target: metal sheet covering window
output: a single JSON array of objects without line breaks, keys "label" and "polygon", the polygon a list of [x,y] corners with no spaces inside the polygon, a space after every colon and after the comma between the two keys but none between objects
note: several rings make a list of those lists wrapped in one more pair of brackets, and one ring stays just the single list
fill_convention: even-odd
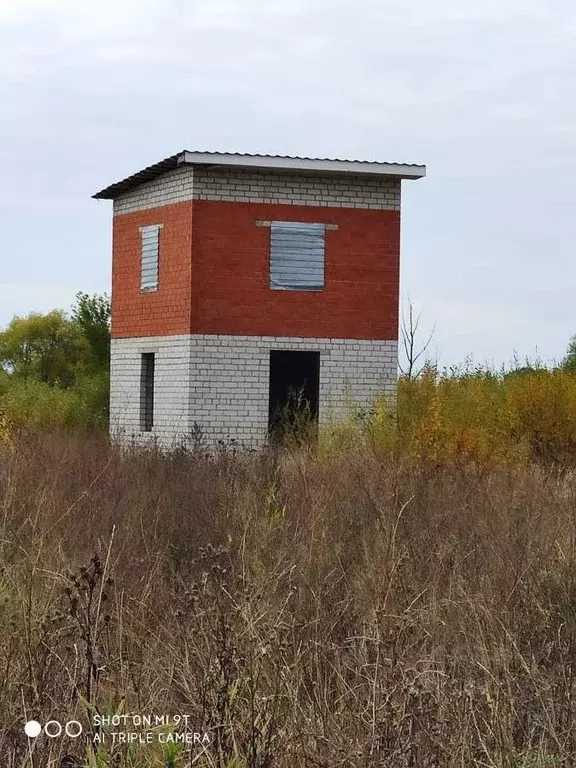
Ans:
[{"label": "metal sheet covering window", "polygon": [[323,290],[324,286],[325,225],[315,223],[283,222],[270,222],[270,288],[280,290]]},{"label": "metal sheet covering window", "polygon": [[154,291],[158,289],[159,255],[159,250],[160,230],[163,224],[157,224],[140,228],[141,238],[141,282],[140,289],[143,291]]}]

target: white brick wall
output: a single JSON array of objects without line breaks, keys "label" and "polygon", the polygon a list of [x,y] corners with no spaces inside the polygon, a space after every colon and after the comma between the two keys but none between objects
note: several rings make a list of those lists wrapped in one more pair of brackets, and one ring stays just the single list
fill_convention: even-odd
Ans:
[{"label": "white brick wall", "polygon": [[236,169],[209,169],[199,166],[194,169],[194,198],[201,200],[223,200],[245,202],[276,203],[385,210],[400,210],[400,180],[395,178],[354,176],[347,174],[301,174],[270,172]]},{"label": "white brick wall", "polygon": [[191,166],[182,166],[166,173],[127,192],[115,199],[113,203],[114,216],[158,207],[169,204],[188,201],[193,198],[193,171]]},{"label": "white brick wall", "polygon": [[[190,389],[190,335],[120,339],[112,340],[111,355],[110,431],[112,435],[121,435],[128,440],[134,439],[138,442],[146,442],[156,439],[162,444],[168,446],[179,441],[190,429],[189,409]],[[140,395],[141,353],[155,352],[154,427],[152,432],[140,432]]]},{"label": "white brick wall", "polygon": [[114,202],[114,216],[195,199],[200,200],[275,203],[382,210],[400,210],[401,180],[391,177],[370,177],[346,174],[308,174],[239,169],[235,168],[208,168],[201,166],[181,166],[118,197]]},{"label": "white brick wall", "polygon": [[[320,367],[319,421],[321,425],[344,417],[350,408],[370,405],[375,395],[383,392],[394,393],[397,371],[397,341],[387,341],[208,335],[192,335],[134,339],[115,339],[112,343],[111,410],[111,433],[141,442],[156,440],[165,447],[174,447],[189,435],[196,422],[209,445],[234,440],[245,446],[260,446],[266,441],[268,418],[269,353],[272,349],[320,351]],[[155,425],[151,433],[141,433],[139,427],[140,381],[140,355],[144,352],[156,352]]]}]

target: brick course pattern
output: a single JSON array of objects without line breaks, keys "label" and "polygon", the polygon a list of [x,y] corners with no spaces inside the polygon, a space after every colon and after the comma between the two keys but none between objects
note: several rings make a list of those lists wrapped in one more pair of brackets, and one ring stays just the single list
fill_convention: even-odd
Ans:
[{"label": "brick course pattern", "polygon": [[[111,340],[110,435],[145,443],[157,438],[161,445],[169,447],[175,438],[188,432],[190,423],[189,414],[190,388],[190,335],[153,337],[121,340]],[[155,353],[154,394],[154,432],[140,432],[141,353]]]},{"label": "brick course pattern", "polygon": [[[270,350],[320,351],[319,423],[323,426],[343,418],[354,407],[369,407],[376,395],[383,393],[394,394],[397,373],[397,340],[386,341],[262,336],[203,335],[199,334],[121,339],[112,340],[111,363],[111,432],[117,439],[145,444],[155,440],[162,448],[173,448],[188,441],[197,424],[208,446],[233,440],[245,447],[260,447],[266,442],[268,418],[269,357]],[[140,431],[140,375],[141,353],[156,352],[154,428],[148,433]]]},{"label": "brick course pattern", "polygon": [[[201,333],[378,339],[397,338],[399,284],[400,216],[398,212],[257,203],[196,201],[176,203],[115,217],[112,287],[112,334],[114,338]],[[255,226],[257,220],[293,220],[336,224],[338,229],[326,231],[325,284],[323,291],[274,291],[269,288],[270,228]],[[158,291],[140,292],[140,227],[161,222]]]},{"label": "brick course pattern", "polygon": [[[374,339],[397,338],[398,326],[400,232],[400,214],[394,211],[319,208],[295,205],[194,201],[192,316],[191,333],[343,338]],[[256,220],[292,220],[335,224],[339,229],[325,232],[325,284],[323,291],[279,291],[270,289],[270,228],[254,226]]]},{"label": "brick course pattern", "polygon": [[210,169],[200,166],[194,169],[194,199],[200,200],[268,203],[278,203],[288,205],[306,205],[342,208],[358,208],[380,210],[400,210],[400,180],[389,177],[368,177],[338,174],[330,175],[278,173],[237,169]]},{"label": "brick course pattern", "polygon": [[346,174],[309,174],[252,170],[232,168],[206,168],[202,166],[182,166],[119,196],[114,202],[114,215],[118,216],[176,203],[194,200],[239,202],[276,203],[288,205],[301,205],[400,211],[401,199],[401,180],[390,177],[374,177]]},{"label": "brick course pattern", "polygon": [[166,173],[148,182],[144,183],[116,198],[113,203],[113,212],[114,216],[138,212],[174,203],[188,202],[193,199],[193,172],[191,166],[183,166]]},{"label": "brick course pattern", "polygon": [[[150,209],[114,218],[113,225],[112,304],[112,335],[116,337],[190,333],[190,316],[192,281],[192,232],[193,202],[183,202],[155,209]],[[147,292],[140,291],[141,269],[141,240],[140,227],[162,224],[159,236],[159,265],[158,290]]]}]

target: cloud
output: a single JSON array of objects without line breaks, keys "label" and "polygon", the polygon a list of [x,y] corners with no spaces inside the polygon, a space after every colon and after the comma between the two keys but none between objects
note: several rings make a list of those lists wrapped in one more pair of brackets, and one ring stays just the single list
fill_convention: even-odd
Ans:
[{"label": "cloud", "polygon": [[[438,307],[447,357],[478,349],[518,347],[529,351],[539,336],[555,355],[572,331],[567,311],[551,315],[554,300],[528,295],[533,283],[554,291],[562,308],[576,289],[570,243],[575,239],[573,203],[576,198],[576,102],[571,96],[576,72],[576,6],[566,0],[478,0],[474,4],[453,0],[386,0],[98,0],[0,0],[0,96],[4,113],[0,129],[0,160],[4,182],[0,190],[0,217],[3,222],[3,280],[17,284],[18,311],[24,311],[27,292],[34,307],[41,289],[24,287],[32,273],[37,281],[73,283],[89,291],[109,285],[110,219],[108,207],[89,199],[94,190],[181,148],[271,152],[427,162],[430,177],[404,189],[403,286]],[[6,288],[0,290],[0,307],[16,307]],[[42,295],[48,302],[61,294],[48,288]]]},{"label": "cloud", "polygon": [[40,22],[49,25],[58,25],[66,32],[74,33],[85,32],[95,37],[103,33],[123,33],[129,30],[138,20],[146,18],[158,5],[157,0],[99,0],[95,2],[88,0],[82,3],[71,0],[0,0],[0,20],[4,24],[17,25]]},{"label": "cloud", "polygon": [[46,285],[12,284],[0,283],[0,328],[6,326],[15,315],[24,316],[32,312],[38,312],[45,313],[57,308],[68,311],[74,302],[78,288],[65,285]]}]

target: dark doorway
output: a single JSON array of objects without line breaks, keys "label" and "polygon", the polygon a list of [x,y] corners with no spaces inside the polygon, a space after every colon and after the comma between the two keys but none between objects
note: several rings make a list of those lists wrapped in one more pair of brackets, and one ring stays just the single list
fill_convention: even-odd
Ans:
[{"label": "dark doorway", "polygon": [[290,430],[297,430],[302,426],[308,427],[318,420],[320,353],[309,351],[281,351],[271,350],[270,355],[269,416],[269,431],[272,437],[280,439]]}]

